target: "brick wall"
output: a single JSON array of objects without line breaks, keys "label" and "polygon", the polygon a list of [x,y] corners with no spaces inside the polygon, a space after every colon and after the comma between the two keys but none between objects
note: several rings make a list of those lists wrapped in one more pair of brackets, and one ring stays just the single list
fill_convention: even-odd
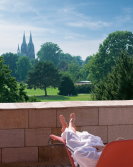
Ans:
[{"label": "brick wall", "polygon": [[58,135],[60,135],[60,126],[58,118],[59,114],[63,114],[68,121],[70,112],[75,112],[77,117],[76,125],[78,130],[82,131],[84,130],[88,131],[93,134],[100,136],[103,140],[105,144],[114,140],[118,137],[123,137],[126,139],[133,139],[133,101],[92,101],[90,102],[60,102],[38,103],[1,103],[0,106],[0,166],[36,166],[34,167],[49,165],[49,166],[56,165],[68,165],[69,163],[66,153],[62,145],[48,145],[48,140],[51,133]]}]

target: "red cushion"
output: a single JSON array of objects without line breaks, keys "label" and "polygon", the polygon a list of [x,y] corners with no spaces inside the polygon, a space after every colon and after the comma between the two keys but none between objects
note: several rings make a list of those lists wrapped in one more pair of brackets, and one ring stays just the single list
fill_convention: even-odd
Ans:
[{"label": "red cushion", "polygon": [[108,144],[107,144],[102,153],[101,157],[100,157],[96,167],[133,167],[133,140],[123,140],[119,141],[115,141]]}]

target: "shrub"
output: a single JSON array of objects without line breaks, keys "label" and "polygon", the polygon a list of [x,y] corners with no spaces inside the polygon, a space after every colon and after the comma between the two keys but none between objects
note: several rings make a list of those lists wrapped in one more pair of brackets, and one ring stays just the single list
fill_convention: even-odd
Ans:
[{"label": "shrub", "polygon": [[39,102],[41,101],[34,96],[30,96],[28,102]]},{"label": "shrub", "polygon": [[91,93],[92,89],[92,85],[90,84],[87,84],[83,85],[75,85],[76,91],[78,93]]},{"label": "shrub", "polygon": [[58,89],[59,89],[59,95],[69,96],[73,95],[77,95],[77,93],[73,82],[69,76],[62,76],[60,85]]}]

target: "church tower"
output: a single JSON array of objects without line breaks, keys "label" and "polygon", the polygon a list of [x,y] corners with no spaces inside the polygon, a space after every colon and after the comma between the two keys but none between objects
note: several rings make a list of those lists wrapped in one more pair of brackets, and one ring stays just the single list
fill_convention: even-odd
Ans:
[{"label": "church tower", "polygon": [[29,42],[27,46],[25,35],[25,31],[23,35],[23,40],[21,46],[21,51],[18,44],[17,54],[20,56],[26,56],[30,58],[28,59],[35,59],[35,54],[34,45],[32,39],[32,35],[30,31],[30,33]]},{"label": "church tower", "polygon": [[27,46],[25,36],[25,32],[23,36],[23,41],[21,47],[21,54],[25,56],[27,56]]},{"label": "church tower", "polygon": [[28,45],[27,50],[27,56],[31,59],[35,59],[35,56],[34,45],[32,41],[32,35],[30,31],[30,36]]}]

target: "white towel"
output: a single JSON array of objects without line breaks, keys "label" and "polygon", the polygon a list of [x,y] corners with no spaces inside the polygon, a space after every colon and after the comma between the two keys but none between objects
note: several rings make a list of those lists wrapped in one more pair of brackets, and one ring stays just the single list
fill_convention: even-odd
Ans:
[{"label": "white towel", "polygon": [[71,130],[72,129],[66,128],[64,132],[62,134],[62,138],[66,140],[66,144],[73,152],[72,154],[74,159],[80,166],[81,167],[96,167],[96,164],[102,152],[98,152],[96,148],[92,147],[96,145],[104,146],[104,145],[100,137],[96,136],[93,135],[85,131],[81,132],[76,131],[76,133]]}]

